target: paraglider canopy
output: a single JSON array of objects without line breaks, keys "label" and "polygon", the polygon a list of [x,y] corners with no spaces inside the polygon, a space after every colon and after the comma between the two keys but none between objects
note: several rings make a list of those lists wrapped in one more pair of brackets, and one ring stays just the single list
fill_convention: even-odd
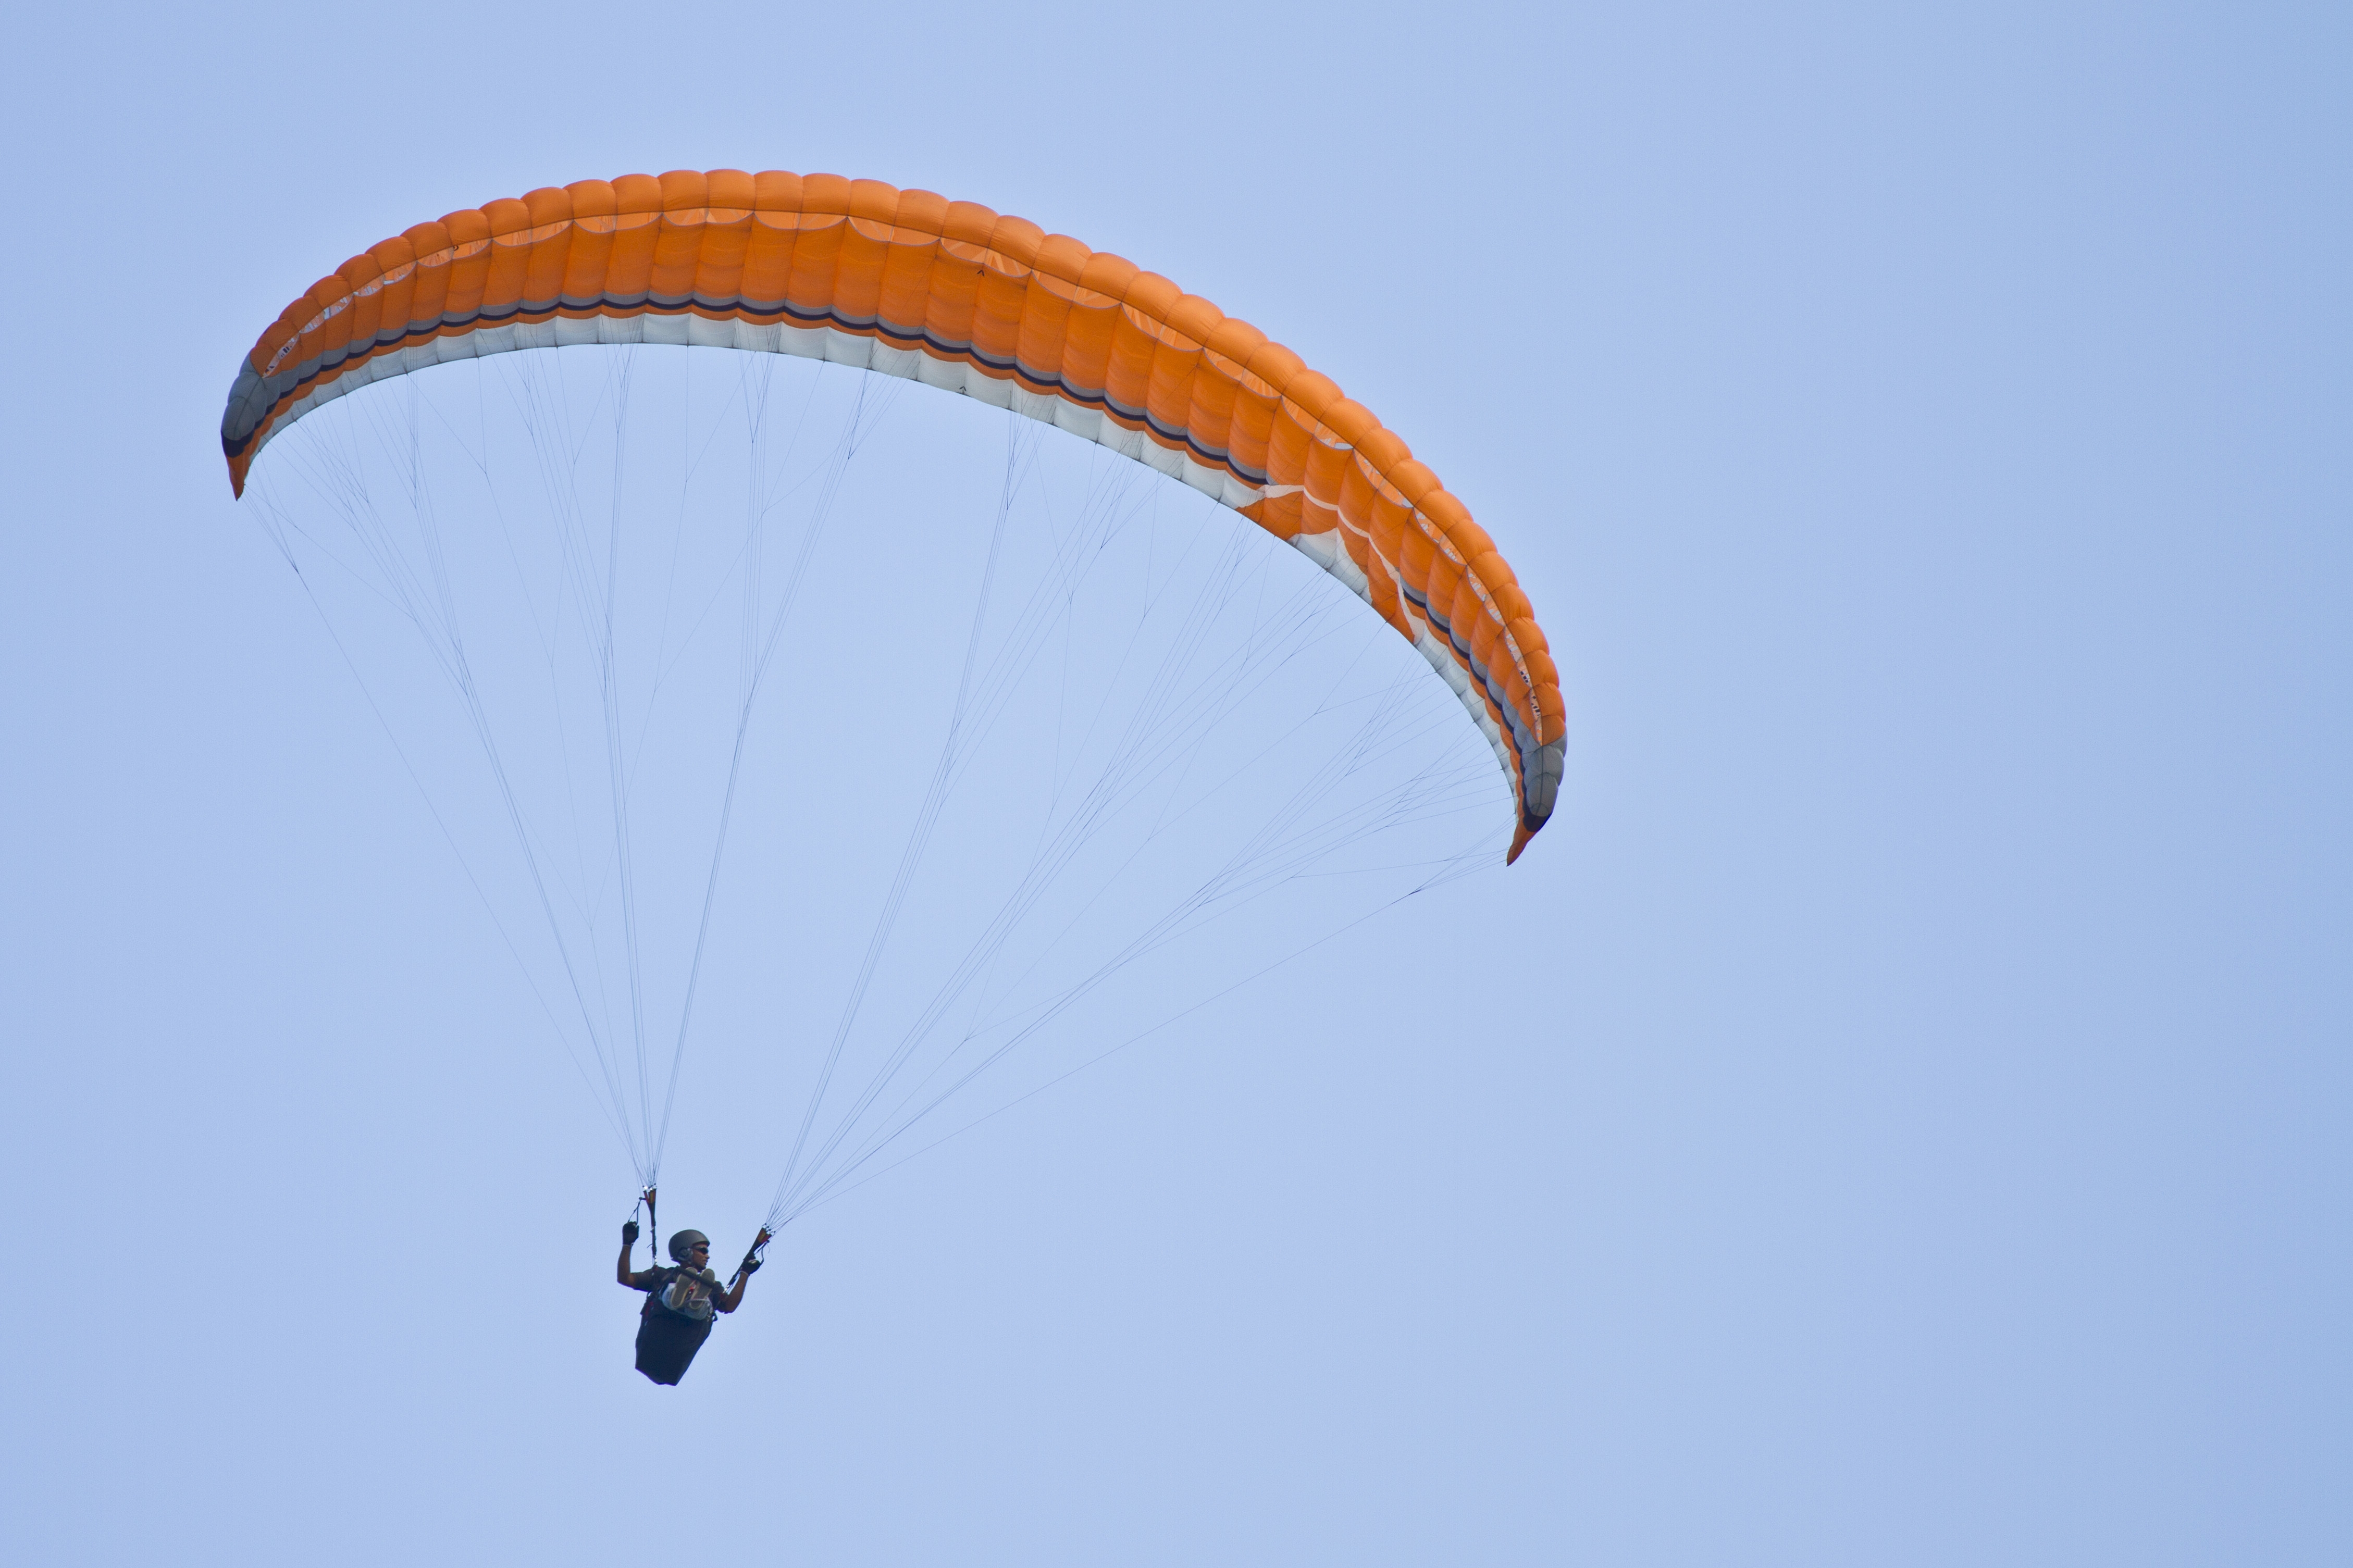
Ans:
[{"label": "paraglider canopy", "polygon": [[1510,777],[1518,814],[1507,859],[1514,859],[1553,813],[1562,770],[1565,718],[1556,669],[1526,595],[1489,537],[1394,432],[1266,334],[1134,263],[973,203],[839,175],[725,170],[575,182],[422,223],[351,259],[289,305],[239,365],[220,434],[236,490],[264,445],[319,405],[366,384],[455,359],[565,344],[659,342],[780,353],[827,360],[961,393],[1081,435],[1202,490],[1295,547],[1363,598],[1451,684]]}]

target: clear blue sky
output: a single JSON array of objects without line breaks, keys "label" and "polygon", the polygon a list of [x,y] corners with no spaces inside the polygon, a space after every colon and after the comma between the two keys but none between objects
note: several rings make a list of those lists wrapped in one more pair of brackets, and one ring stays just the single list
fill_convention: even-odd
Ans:
[{"label": "clear blue sky", "polygon": [[[488,3],[432,8],[58,9],[15,17],[0,121],[17,167],[0,587],[0,1139],[18,1282],[0,1306],[0,1517],[25,1563],[632,1562],[673,1532],[755,1563],[2333,1563],[2353,1552],[2353,1184],[2348,802],[2353,795],[2353,399],[2348,392],[2353,24],[2326,6],[1285,8],[537,9]],[[1504,544],[1552,635],[1568,691],[1571,773],[1556,822],[1521,863],[1304,984],[1274,980],[812,1216],[681,1389],[654,1391],[628,1369],[632,1305],[607,1274],[628,1180],[594,1111],[519,1020],[515,969],[309,607],[225,482],[215,432],[235,360],[288,298],[355,250],[417,220],[550,182],[712,165],[839,171],[987,202],[1159,269],[1292,344],[1409,438]]]}]

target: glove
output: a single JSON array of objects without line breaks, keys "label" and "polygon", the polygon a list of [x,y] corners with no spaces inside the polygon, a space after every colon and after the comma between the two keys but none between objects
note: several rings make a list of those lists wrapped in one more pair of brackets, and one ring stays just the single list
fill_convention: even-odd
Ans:
[{"label": "glove", "polygon": [[738,1272],[747,1277],[755,1272],[763,1266],[765,1259],[753,1256],[747,1256]]},{"label": "glove", "polygon": [[625,1245],[634,1246],[640,1237],[640,1228],[635,1219],[626,1221],[622,1228],[622,1236]]}]

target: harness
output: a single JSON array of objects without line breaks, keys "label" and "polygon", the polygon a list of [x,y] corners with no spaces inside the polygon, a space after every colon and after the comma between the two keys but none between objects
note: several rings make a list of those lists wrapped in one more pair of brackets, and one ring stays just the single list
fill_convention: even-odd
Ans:
[{"label": "harness", "polygon": [[649,1316],[658,1310],[691,1321],[708,1322],[712,1320],[717,1288],[681,1266],[659,1268],[662,1279],[647,1291],[647,1300],[641,1310],[641,1317]]}]

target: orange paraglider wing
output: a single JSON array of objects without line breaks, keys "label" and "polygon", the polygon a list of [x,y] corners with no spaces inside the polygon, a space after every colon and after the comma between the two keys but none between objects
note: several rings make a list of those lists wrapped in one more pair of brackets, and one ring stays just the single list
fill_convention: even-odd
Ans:
[{"label": "orange paraglider wing", "polygon": [[237,493],[261,447],[312,408],[363,385],[449,360],[573,344],[670,343],[792,353],[915,380],[1059,426],[1192,485],[1299,549],[1362,597],[1451,684],[1510,776],[1519,809],[1511,860],[1552,815],[1562,771],[1565,719],[1556,670],[1526,595],[1487,535],[1395,433],[1266,334],[1129,261],[985,207],[866,179],[723,170],[581,182],[454,213],[375,246],[313,286],[265,331],[239,369],[223,420],[222,443]]}]

